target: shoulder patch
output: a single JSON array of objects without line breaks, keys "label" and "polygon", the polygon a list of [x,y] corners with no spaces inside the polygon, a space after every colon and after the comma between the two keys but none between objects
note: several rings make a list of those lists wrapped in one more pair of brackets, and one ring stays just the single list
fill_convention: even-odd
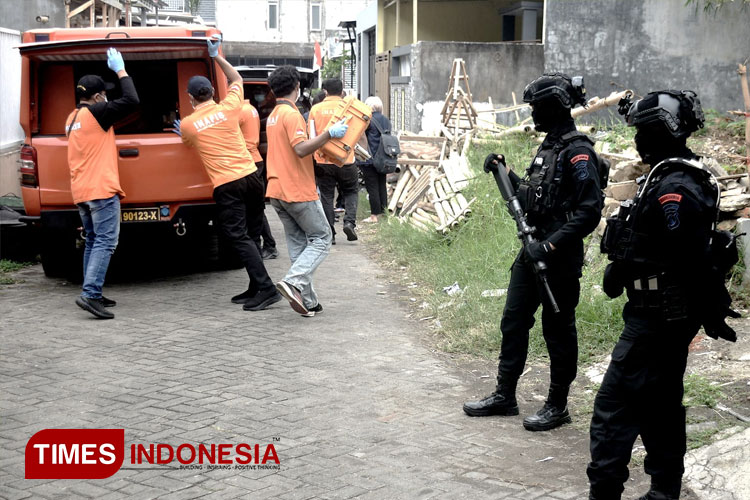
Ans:
[{"label": "shoulder patch", "polygon": [[586,161],[586,163],[589,159],[589,155],[587,154],[579,154],[571,158],[571,160],[570,160],[572,164],[575,164],[579,162]]},{"label": "shoulder patch", "polygon": [[671,231],[676,229],[680,226],[679,209],[680,205],[675,202],[669,202],[662,205],[662,207],[664,212],[667,229]]},{"label": "shoulder patch", "polygon": [[682,198],[682,195],[677,193],[668,193],[658,198],[659,202],[663,205],[670,202],[680,203]]}]

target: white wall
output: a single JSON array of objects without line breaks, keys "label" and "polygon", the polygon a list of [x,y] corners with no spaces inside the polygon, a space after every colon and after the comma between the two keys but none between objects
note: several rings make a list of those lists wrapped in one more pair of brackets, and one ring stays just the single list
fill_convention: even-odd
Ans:
[{"label": "white wall", "polygon": [[0,28],[0,151],[13,146],[24,139],[24,133],[19,124],[21,78],[21,57],[17,47],[21,42],[20,32],[3,28]]},{"label": "white wall", "polygon": [[304,43],[324,40],[325,30],[337,30],[339,22],[355,20],[358,13],[367,6],[376,2],[376,0],[321,0],[322,10],[322,22],[321,31],[310,32],[310,5],[313,0],[278,0],[279,10],[279,19],[278,30],[267,30],[268,0],[217,0],[217,24],[229,41],[251,41]]}]

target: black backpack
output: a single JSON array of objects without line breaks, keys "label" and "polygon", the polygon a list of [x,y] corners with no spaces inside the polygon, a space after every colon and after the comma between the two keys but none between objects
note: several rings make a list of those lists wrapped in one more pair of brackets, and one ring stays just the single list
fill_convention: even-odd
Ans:
[{"label": "black backpack", "polygon": [[397,168],[397,163],[398,157],[401,153],[399,141],[397,137],[391,134],[390,130],[384,131],[374,119],[370,122],[377,128],[381,135],[379,147],[372,157],[373,166],[378,173],[382,174],[386,174],[395,172]]}]

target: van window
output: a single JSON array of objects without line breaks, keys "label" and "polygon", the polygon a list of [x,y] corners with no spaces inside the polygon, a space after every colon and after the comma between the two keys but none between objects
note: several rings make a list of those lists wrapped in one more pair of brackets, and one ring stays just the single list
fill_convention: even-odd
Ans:
[{"label": "van window", "polygon": [[[187,99],[180,95],[180,91],[186,93],[186,83],[183,90],[179,85],[186,82],[194,73],[208,75],[208,69],[204,60],[169,59],[139,60],[130,59],[125,54],[126,70],[133,79],[140,101],[138,110],[114,125],[116,134],[147,134],[167,132],[172,128],[172,122],[181,115],[186,116],[192,112]],[[38,69],[39,81],[39,133],[45,135],[64,135],[64,122],[77,103],[75,96],[75,82],[86,74],[98,74],[108,82],[115,83],[115,88],[107,93],[108,99],[113,100],[121,97],[122,92],[116,75],[101,61],[80,61],[75,60],[63,62],[41,62]],[[182,75],[183,71],[191,74]]]}]

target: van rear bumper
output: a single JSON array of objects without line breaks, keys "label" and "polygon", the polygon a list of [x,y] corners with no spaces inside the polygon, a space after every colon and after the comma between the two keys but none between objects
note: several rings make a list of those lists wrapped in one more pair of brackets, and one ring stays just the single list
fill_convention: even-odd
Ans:
[{"label": "van rear bumper", "polygon": [[[216,219],[217,214],[216,205],[212,203],[200,203],[196,204],[184,204],[179,206],[171,216],[163,217],[156,221],[121,222],[121,228],[138,227],[157,227],[162,226],[166,229],[171,228],[179,223],[198,228],[212,225]],[[81,226],[81,219],[77,209],[64,209],[60,210],[42,210],[40,216],[22,216],[21,220],[29,224],[40,225],[45,228],[54,229],[64,229],[77,228]],[[123,209],[139,207],[122,206]]]}]

